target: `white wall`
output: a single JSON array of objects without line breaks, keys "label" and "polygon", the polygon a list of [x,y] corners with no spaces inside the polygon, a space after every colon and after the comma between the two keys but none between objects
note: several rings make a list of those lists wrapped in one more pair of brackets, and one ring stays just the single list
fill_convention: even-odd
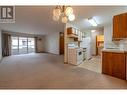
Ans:
[{"label": "white wall", "polygon": [[[44,45],[45,41],[44,43],[45,39],[44,41],[44,36],[40,36],[39,38],[38,36],[37,45],[37,52],[44,52],[45,50],[45,46]],[[40,39],[42,40],[39,40]]]},{"label": "white wall", "polygon": [[55,54],[59,54],[59,32],[54,32],[45,36],[45,51],[51,53]]},{"label": "white wall", "polygon": [[112,24],[111,24],[104,26],[104,47],[106,47],[106,43],[107,44],[112,42],[112,32],[113,34]]},{"label": "white wall", "polygon": [[99,33],[96,29],[96,31],[91,33],[91,51],[92,55],[96,55],[96,36],[100,34]]},{"label": "white wall", "polygon": [[2,47],[1,40],[2,40],[1,37],[2,39],[1,32],[1,28],[0,30],[0,61],[2,58]]}]

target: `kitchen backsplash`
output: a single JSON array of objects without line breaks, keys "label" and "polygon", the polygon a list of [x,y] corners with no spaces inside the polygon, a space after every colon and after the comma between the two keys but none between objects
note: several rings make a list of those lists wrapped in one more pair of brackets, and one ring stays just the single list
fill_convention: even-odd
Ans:
[{"label": "kitchen backsplash", "polygon": [[127,39],[122,39],[124,40],[119,41],[119,45],[120,49],[122,49],[127,50]]},{"label": "kitchen backsplash", "polygon": [[105,43],[104,49],[105,48],[118,48],[122,50],[127,50],[127,39],[125,39],[118,41],[106,42]]},{"label": "kitchen backsplash", "polygon": [[105,42],[104,44],[104,48],[119,48],[119,42],[113,41],[111,42]]}]

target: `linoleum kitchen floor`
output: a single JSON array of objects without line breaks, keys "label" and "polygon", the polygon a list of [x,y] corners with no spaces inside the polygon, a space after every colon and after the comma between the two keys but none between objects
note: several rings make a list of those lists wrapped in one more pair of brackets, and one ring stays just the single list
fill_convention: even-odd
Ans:
[{"label": "linoleum kitchen floor", "polygon": [[75,66],[74,66],[67,64],[63,64],[63,56],[56,55],[43,53],[40,53],[36,54],[30,54],[13,56],[5,57],[0,64],[0,88],[3,89],[49,89],[47,88],[54,89],[104,89],[109,88],[107,89],[114,88],[118,88],[120,89],[125,88],[126,90],[127,86],[127,81],[112,77],[98,73],[82,68]]},{"label": "linoleum kitchen floor", "polygon": [[101,56],[92,56],[92,58],[88,60],[86,60],[81,64],[77,66],[83,68],[96,72],[99,73],[103,72],[102,71],[102,67]]}]

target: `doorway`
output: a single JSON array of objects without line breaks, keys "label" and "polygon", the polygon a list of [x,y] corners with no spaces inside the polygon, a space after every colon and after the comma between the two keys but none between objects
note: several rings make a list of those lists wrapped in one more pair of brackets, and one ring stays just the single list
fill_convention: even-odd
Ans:
[{"label": "doorway", "polygon": [[[79,67],[87,69],[91,71],[98,72],[96,73],[101,73],[102,71],[101,56],[101,50],[103,49],[104,45],[104,29],[102,28],[100,28],[98,29],[86,31],[86,33],[84,33],[84,38],[82,42],[83,45],[81,46],[84,46],[84,49],[86,45],[87,46],[86,51],[87,51],[86,56],[88,57],[90,53],[90,58],[83,61],[84,62],[80,65],[79,66]],[[87,38],[90,37],[90,42],[87,40],[85,39]],[[89,44],[89,48],[88,47]],[[89,53],[88,52],[89,49]]]},{"label": "doorway", "polygon": [[101,55],[101,51],[104,47],[104,35],[97,35],[96,38],[96,55],[100,55],[99,56]]}]

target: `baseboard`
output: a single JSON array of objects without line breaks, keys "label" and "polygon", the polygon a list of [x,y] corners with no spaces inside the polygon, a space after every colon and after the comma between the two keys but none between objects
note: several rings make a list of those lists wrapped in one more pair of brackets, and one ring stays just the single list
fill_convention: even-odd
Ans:
[{"label": "baseboard", "polygon": [[44,52],[47,53],[56,55],[60,55],[61,54],[57,54],[49,52]]},{"label": "baseboard", "polygon": [[34,52],[37,53],[47,53],[45,51],[41,51],[39,52]]}]

